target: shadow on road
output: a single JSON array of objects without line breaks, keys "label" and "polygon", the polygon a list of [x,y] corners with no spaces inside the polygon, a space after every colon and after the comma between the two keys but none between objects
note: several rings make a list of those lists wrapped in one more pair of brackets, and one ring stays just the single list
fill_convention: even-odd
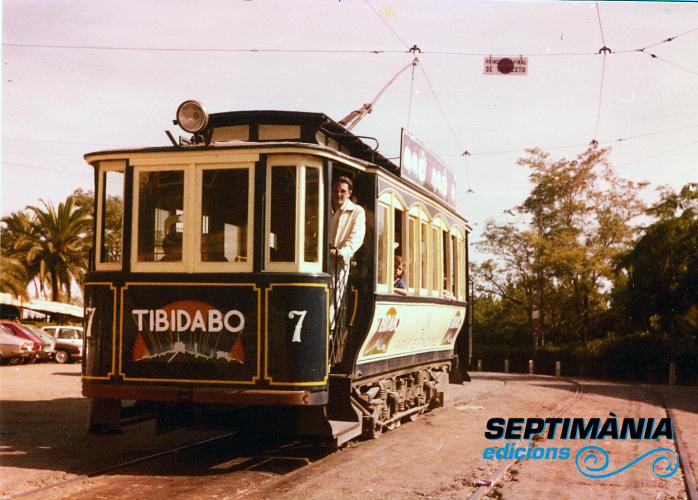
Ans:
[{"label": "shadow on road", "polygon": [[[48,401],[0,401],[0,467],[47,470],[85,475],[152,454],[231,433],[224,430],[192,430],[182,429],[158,436],[153,420],[124,428],[124,433],[97,436],[86,433],[87,400],[82,398],[62,398]],[[240,469],[275,474],[285,474],[331,453],[334,449],[312,440],[294,440],[268,433],[264,434],[258,429],[250,429],[227,438],[168,454],[123,468],[106,471],[107,475],[209,476],[230,473]],[[6,491],[9,477],[5,477],[0,483],[5,483],[1,489]]]}]

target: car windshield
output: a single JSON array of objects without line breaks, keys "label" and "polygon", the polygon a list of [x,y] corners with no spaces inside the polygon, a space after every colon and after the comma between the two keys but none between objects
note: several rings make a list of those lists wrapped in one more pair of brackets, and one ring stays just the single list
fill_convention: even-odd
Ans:
[{"label": "car windshield", "polygon": [[47,342],[51,342],[55,340],[52,336],[43,331],[36,327],[31,325],[22,324],[22,327],[28,330],[32,333],[39,337],[44,341]]}]

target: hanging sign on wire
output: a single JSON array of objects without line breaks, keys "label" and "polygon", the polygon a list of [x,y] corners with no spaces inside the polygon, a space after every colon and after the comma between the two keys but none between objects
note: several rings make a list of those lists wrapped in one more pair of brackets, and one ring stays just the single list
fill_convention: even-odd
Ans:
[{"label": "hanging sign on wire", "polygon": [[528,58],[521,56],[490,56],[486,57],[484,63],[484,75],[510,75],[523,76],[528,74]]}]

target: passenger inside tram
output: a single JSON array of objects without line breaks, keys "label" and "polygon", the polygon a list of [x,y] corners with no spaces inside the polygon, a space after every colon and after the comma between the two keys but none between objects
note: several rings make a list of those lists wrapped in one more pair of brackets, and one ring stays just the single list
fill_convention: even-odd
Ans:
[{"label": "passenger inside tram", "polygon": [[405,266],[402,255],[396,254],[394,260],[394,278],[393,289],[396,294],[405,295],[407,294],[405,281],[404,280],[404,268]]},{"label": "passenger inside tram", "polygon": [[167,232],[162,242],[162,247],[164,254],[160,261],[169,262],[181,261],[182,257],[182,235],[176,231],[178,216],[174,215],[169,217],[166,221]]}]

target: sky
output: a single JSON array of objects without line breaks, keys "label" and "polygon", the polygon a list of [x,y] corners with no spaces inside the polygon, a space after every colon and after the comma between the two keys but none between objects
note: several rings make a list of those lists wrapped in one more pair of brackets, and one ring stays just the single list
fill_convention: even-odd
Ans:
[{"label": "sky", "polygon": [[[459,212],[471,222],[475,241],[487,218],[504,219],[504,211],[522,202],[530,190],[527,171],[515,163],[529,147],[540,147],[556,158],[574,158],[593,140],[613,148],[609,158],[619,176],[651,183],[644,198],[655,199],[658,185],[676,188],[698,179],[698,3],[649,2],[594,2],[311,0],[116,0],[3,0],[2,5],[2,143],[1,212],[3,216],[44,200],[59,203],[76,188],[92,189],[93,176],[82,155],[108,148],[170,145],[164,130],[186,135],[171,123],[178,105],[189,98],[199,99],[210,112],[259,109],[323,112],[337,121],[373,98],[416,55],[408,50],[418,46],[418,66],[399,75],[353,132],[378,139],[383,156],[398,157],[401,126],[407,129],[456,171]],[[529,72],[524,76],[484,74],[486,56],[527,56]]]}]

